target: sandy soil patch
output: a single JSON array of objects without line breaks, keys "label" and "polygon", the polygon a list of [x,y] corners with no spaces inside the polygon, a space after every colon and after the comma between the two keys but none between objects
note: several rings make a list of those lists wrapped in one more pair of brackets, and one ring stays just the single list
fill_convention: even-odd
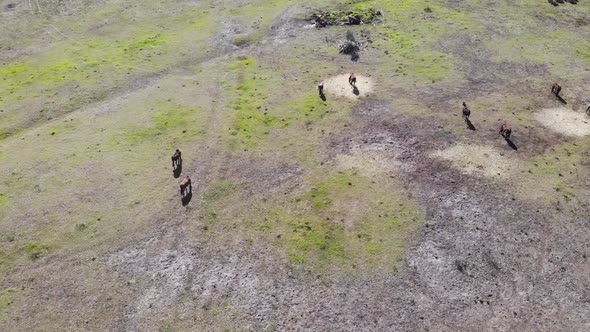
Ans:
[{"label": "sandy soil patch", "polygon": [[341,154],[336,157],[337,167],[342,170],[345,170],[354,168],[359,170],[362,175],[370,177],[382,174],[388,174],[396,170],[399,165],[397,161],[385,158],[376,151],[363,151],[359,149],[351,151],[351,154]]},{"label": "sandy soil patch", "polygon": [[535,114],[535,118],[542,124],[552,130],[568,136],[582,137],[583,136],[590,135],[590,117],[584,113],[580,113],[564,108],[554,108],[550,109],[545,109]]},{"label": "sandy soil patch", "polygon": [[364,76],[356,75],[357,78],[356,89],[348,83],[348,79],[350,74],[343,74],[341,75],[335,76],[324,80],[324,88],[327,94],[330,94],[349,98],[354,99],[368,96],[373,90],[374,83],[371,78]]},{"label": "sandy soil patch", "polygon": [[492,147],[486,146],[470,145],[458,144],[448,149],[433,153],[434,156],[451,162],[453,166],[466,174],[472,174],[481,175],[486,177],[505,178],[509,176],[517,167],[516,161],[504,156],[504,153],[497,150]]}]

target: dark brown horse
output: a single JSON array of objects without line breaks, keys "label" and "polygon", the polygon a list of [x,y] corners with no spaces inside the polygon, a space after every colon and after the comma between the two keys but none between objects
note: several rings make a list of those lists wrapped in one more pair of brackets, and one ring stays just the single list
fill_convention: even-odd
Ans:
[{"label": "dark brown horse", "polygon": [[500,127],[499,133],[506,139],[510,139],[511,134],[512,130],[510,126],[508,124],[504,123],[503,123]]},{"label": "dark brown horse", "polygon": [[176,167],[174,166],[179,166],[182,162],[181,153],[179,149],[176,149],[176,150],[172,156],[171,158],[172,160],[172,165],[174,169]]},{"label": "dark brown horse", "polygon": [[[179,184],[180,186],[180,192],[182,197],[184,197],[188,194],[192,194],[192,185],[191,180],[188,175],[187,177],[181,180]],[[188,187],[188,191],[187,189]]]},{"label": "dark brown horse", "polygon": [[351,73],[348,80],[350,85],[354,86],[356,85],[356,81],[357,79],[355,74],[353,73]]},{"label": "dark brown horse", "polygon": [[469,108],[467,107],[465,102],[462,103],[463,107],[462,113],[463,115],[463,119],[467,121],[469,119],[471,112]]},{"label": "dark brown horse", "polygon": [[558,83],[554,83],[552,86],[551,91],[555,96],[559,97],[559,94],[562,88],[561,87]]}]

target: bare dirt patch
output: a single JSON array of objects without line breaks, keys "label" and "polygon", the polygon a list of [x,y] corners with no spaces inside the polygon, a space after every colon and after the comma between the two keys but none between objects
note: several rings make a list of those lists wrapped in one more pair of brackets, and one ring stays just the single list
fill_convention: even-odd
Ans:
[{"label": "bare dirt patch", "polygon": [[324,88],[327,93],[335,95],[349,98],[354,99],[365,97],[372,93],[374,84],[371,78],[364,76],[356,75],[357,79],[356,87],[351,86],[348,82],[349,74],[344,74],[335,76],[328,79],[324,80]]},{"label": "bare dirt patch", "polygon": [[589,117],[583,113],[578,113],[565,108],[554,108],[550,109],[546,109],[542,110],[535,115],[535,117],[540,123],[554,131],[568,136],[581,137],[588,135],[590,135],[590,117]]},{"label": "bare dirt patch", "polygon": [[433,155],[440,158],[450,161],[454,167],[466,174],[472,174],[481,175],[486,177],[505,178],[509,176],[512,171],[516,169],[516,162],[508,158],[501,152],[489,146],[471,145],[458,144],[445,150],[435,152]]},{"label": "bare dirt patch", "polygon": [[377,151],[367,150],[355,149],[349,154],[339,154],[336,158],[338,168],[343,170],[352,169],[357,169],[364,175],[370,177],[381,174],[388,174],[396,170],[400,163],[396,160],[387,158]]}]

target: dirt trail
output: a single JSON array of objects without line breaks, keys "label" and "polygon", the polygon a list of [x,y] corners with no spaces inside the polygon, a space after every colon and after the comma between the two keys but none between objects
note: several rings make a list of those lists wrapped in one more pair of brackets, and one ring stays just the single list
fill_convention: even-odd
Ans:
[{"label": "dirt trail", "polygon": [[[172,304],[176,303],[177,299],[193,282],[193,276],[196,266],[194,262],[195,254],[199,249],[185,236],[186,229],[183,225],[198,213],[204,190],[219,168],[221,160],[215,158],[218,144],[218,135],[223,119],[223,105],[222,91],[219,87],[225,76],[218,72],[211,83],[211,87],[207,92],[210,97],[210,114],[206,140],[198,144],[194,150],[184,152],[183,170],[180,178],[187,175],[191,177],[193,188],[189,200],[181,201],[178,191],[174,191],[173,199],[175,212],[173,217],[148,233],[144,235],[142,241],[129,243],[128,247],[114,253],[109,259],[109,264],[124,273],[151,279],[147,287],[142,288],[135,299],[131,312],[121,323],[125,329],[142,330],[156,324],[157,314]],[[172,179],[171,183],[176,186],[179,179]]]}]

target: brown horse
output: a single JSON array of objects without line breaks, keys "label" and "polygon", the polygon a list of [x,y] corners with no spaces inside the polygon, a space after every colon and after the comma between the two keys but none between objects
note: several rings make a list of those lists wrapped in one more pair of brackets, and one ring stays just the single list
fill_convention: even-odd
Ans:
[{"label": "brown horse", "polygon": [[558,83],[554,83],[552,86],[551,91],[554,95],[559,97],[559,94],[562,88],[561,87]]},{"label": "brown horse", "polygon": [[353,73],[351,73],[348,80],[350,85],[354,86],[356,85],[356,81],[357,79],[355,74]]},{"label": "brown horse", "polygon": [[[180,192],[182,197],[185,197],[187,193],[188,194],[192,194],[192,185],[191,180],[188,175],[187,177],[181,180],[179,184],[180,186]],[[188,187],[188,191],[187,189]]]},{"label": "brown horse", "polygon": [[510,126],[505,123],[503,123],[500,127],[499,133],[506,139],[510,139],[511,132],[512,130]]},{"label": "brown horse", "polygon": [[174,166],[179,166],[182,162],[181,153],[179,149],[176,149],[176,150],[172,156],[171,158],[172,160],[172,165],[174,169],[176,167]]}]

